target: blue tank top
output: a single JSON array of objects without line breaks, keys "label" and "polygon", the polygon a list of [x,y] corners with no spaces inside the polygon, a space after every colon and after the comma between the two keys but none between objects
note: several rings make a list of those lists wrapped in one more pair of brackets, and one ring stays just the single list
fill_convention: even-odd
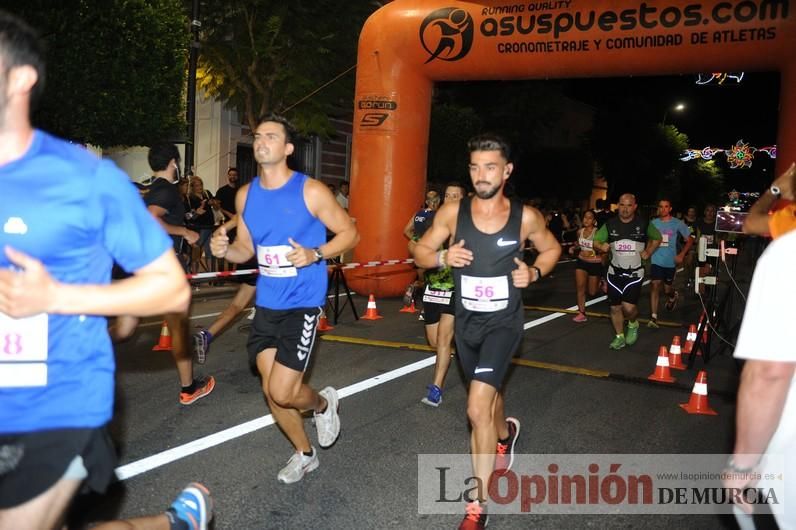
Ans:
[{"label": "blue tank top", "polygon": [[325,225],[308,211],[304,198],[304,187],[308,176],[295,171],[284,185],[276,189],[264,189],[258,176],[250,184],[243,213],[243,218],[251,235],[259,270],[256,289],[256,304],[261,307],[278,310],[324,306],[328,283],[326,263],[322,261],[300,268],[293,267],[284,256],[293,249],[288,238],[307,248],[319,247],[327,241]]}]

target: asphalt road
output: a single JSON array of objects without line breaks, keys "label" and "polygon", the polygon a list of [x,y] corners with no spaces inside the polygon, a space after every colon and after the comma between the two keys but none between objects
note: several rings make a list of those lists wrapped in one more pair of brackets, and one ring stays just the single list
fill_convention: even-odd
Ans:
[{"label": "asphalt road", "polygon": [[[214,529],[317,528],[454,528],[462,516],[418,514],[418,454],[446,453],[467,454],[469,447],[465,389],[455,361],[447,379],[443,404],[436,410],[419,403],[432,376],[432,353],[425,348],[424,330],[416,315],[401,313],[399,299],[377,300],[381,321],[356,321],[346,306],[334,330],[326,333],[315,354],[308,380],[316,389],[331,385],[341,390],[342,433],[336,445],[320,452],[320,467],[295,485],[280,485],[275,476],[293,451],[277,427],[270,422],[257,376],[249,369],[245,348],[247,319],[240,320],[213,342],[207,363],[196,371],[216,376],[217,385],[213,394],[189,407],[179,406],[177,377],[169,353],[150,351],[158,338],[159,322],[144,322],[132,340],[117,347],[118,368],[116,413],[111,429],[119,448],[121,470],[127,475],[106,496],[83,496],[72,511],[73,527],[118,517],[130,517],[162,512],[185,483],[199,480],[212,490],[216,507]],[[676,373],[675,386],[648,382],[660,345],[669,345],[674,334],[684,335],[687,324],[695,321],[701,310],[698,299],[683,292],[682,304],[672,313],[661,310],[660,319],[675,322],[677,327],[642,328],[638,343],[615,353],[606,347],[613,336],[607,317],[593,316],[584,324],[572,323],[571,315],[526,308],[525,320],[530,324],[506,385],[506,411],[523,422],[517,452],[525,454],[621,454],[725,453],[731,451],[738,369],[729,352],[714,356],[707,364],[699,357],[694,370]],[[732,517],[712,515],[509,515],[492,517],[489,528],[736,528]],[[526,290],[525,303],[533,308],[574,306],[573,263],[564,263],[550,277]],[[201,287],[194,295],[193,324],[207,326],[232,296],[233,287]],[[709,371],[710,404],[718,416],[687,415],[677,404],[687,401],[698,368]],[[747,291],[751,268],[740,266],[736,279],[742,291]],[[589,307],[590,311],[606,314],[609,308],[604,300]],[[648,291],[645,287],[640,305],[643,317],[648,315]],[[356,296],[355,307],[364,314],[366,299]],[[306,424],[312,441],[316,437],[309,417]],[[733,313],[743,308],[741,301],[735,301]],[[160,462],[151,458],[170,450]]]}]

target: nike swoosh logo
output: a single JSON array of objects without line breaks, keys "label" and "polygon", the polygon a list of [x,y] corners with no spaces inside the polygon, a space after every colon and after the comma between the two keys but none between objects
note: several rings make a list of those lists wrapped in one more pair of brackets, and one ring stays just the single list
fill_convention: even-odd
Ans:
[{"label": "nike swoosh logo", "polygon": [[474,372],[476,374],[489,372],[493,372],[494,371],[493,368],[476,368]]},{"label": "nike swoosh logo", "polygon": [[502,237],[496,242],[499,247],[503,247],[511,245],[517,244],[517,240],[511,241],[504,241]]}]

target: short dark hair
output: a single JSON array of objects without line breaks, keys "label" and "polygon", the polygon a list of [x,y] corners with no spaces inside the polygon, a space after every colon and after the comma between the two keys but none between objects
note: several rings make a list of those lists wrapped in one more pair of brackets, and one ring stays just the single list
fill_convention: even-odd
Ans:
[{"label": "short dark hair", "polygon": [[238,169],[235,167],[229,167],[227,171],[227,175],[228,174],[232,171],[238,172]]},{"label": "short dark hair", "polygon": [[499,151],[505,160],[511,161],[511,149],[508,143],[501,137],[492,133],[484,133],[471,138],[468,142],[468,151],[471,153],[477,151]]},{"label": "short dark hair", "polygon": [[281,124],[285,131],[286,139],[286,143],[294,143],[294,140],[297,135],[297,130],[288,119],[280,115],[273,113],[269,113],[258,120],[257,126],[258,126],[266,122],[273,122]]},{"label": "short dark hair", "polygon": [[460,181],[450,181],[445,184],[445,188],[450,187],[456,187],[460,188],[466,195],[467,189]]},{"label": "short dark hair", "polygon": [[0,9],[0,61],[4,70],[3,76],[6,76],[12,67],[29,66],[34,68],[38,77],[31,91],[31,106],[36,104],[44,89],[46,70],[44,46],[37,32],[22,20]]},{"label": "short dark hair", "polygon": [[148,163],[153,171],[163,171],[168,167],[168,163],[173,159],[179,164],[181,159],[179,151],[176,145],[166,142],[162,142],[151,145],[148,154]]},{"label": "short dark hair", "polygon": [[607,205],[607,201],[605,199],[599,198],[596,201],[596,208],[600,209],[604,209]]}]

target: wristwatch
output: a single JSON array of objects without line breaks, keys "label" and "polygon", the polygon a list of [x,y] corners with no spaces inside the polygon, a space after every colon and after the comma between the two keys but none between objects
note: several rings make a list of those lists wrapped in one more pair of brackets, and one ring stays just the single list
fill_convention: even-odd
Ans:
[{"label": "wristwatch", "polygon": [[323,253],[321,251],[319,247],[316,247],[311,250],[313,251],[316,262],[321,261],[324,259]]},{"label": "wristwatch", "polygon": [[779,187],[775,185],[772,184],[769,190],[772,195],[776,197],[780,197],[781,195],[781,191]]},{"label": "wristwatch", "polygon": [[725,465],[725,469],[732,472],[740,474],[745,474],[750,473],[757,468],[758,464],[755,464],[749,467],[744,468],[737,466],[734,461],[734,457],[730,455],[730,457]]}]

